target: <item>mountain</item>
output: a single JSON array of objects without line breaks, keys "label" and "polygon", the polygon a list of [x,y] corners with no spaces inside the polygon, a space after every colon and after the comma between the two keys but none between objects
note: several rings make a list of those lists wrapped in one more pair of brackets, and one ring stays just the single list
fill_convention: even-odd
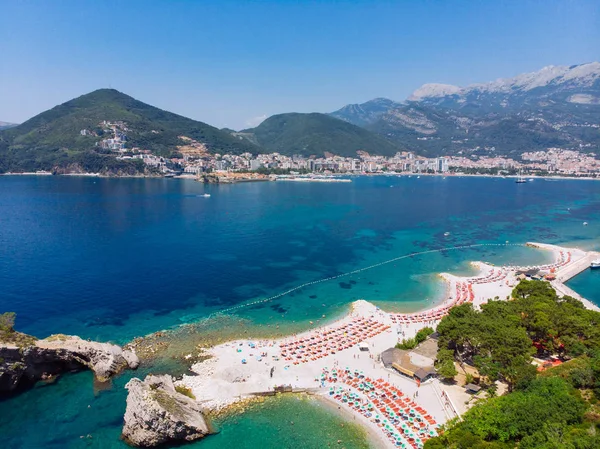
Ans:
[{"label": "mountain", "polygon": [[109,165],[117,170],[136,171],[140,169],[139,162],[120,161],[98,146],[98,142],[114,136],[107,134],[104,122],[119,123],[118,130],[126,140],[126,148],[140,148],[161,156],[177,155],[178,146],[186,144],[180,137],[192,139],[204,145],[209,152],[242,153],[248,151],[257,151],[257,147],[244,140],[206,124],[146,104],[113,89],[100,89],[64,103],[38,115],[18,126],[0,132],[0,171],[17,171],[50,170],[76,165],[86,172]]},{"label": "mountain", "polygon": [[391,109],[400,105],[400,104],[385,98],[377,98],[361,104],[349,104],[338,110],[329,114],[334,117],[348,122],[358,126],[364,126],[373,123],[382,115]]},{"label": "mountain", "polygon": [[288,113],[271,116],[255,128],[244,130],[236,134],[270,151],[287,155],[322,156],[326,153],[349,157],[356,157],[357,151],[365,151],[372,154],[385,155],[392,155],[399,151],[401,147],[363,128],[325,114],[315,113]]},{"label": "mountain", "polygon": [[13,123],[5,122],[0,121],[0,130],[5,129],[11,128],[17,126],[19,125]]},{"label": "mountain", "polygon": [[512,78],[462,87],[443,84],[425,84],[414,92],[406,101],[401,103],[383,99],[376,99],[361,105],[349,105],[331,114],[361,126],[416,153],[432,157],[442,155],[467,155],[509,156],[518,159],[523,152],[557,147],[568,148],[600,153],[600,63],[595,62],[574,66],[551,66],[532,73],[523,74]]},{"label": "mountain", "polygon": [[501,79],[491,82],[460,87],[440,84],[425,84],[414,92],[407,100],[454,109],[482,110],[486,112],[495,112],[529,106],[543,106],[545,102],[560,101],[577,104],[600,104],[600,62],[593,62],[585,64],[570,66],[547,66],[536,72],[522,74],[512,78]]}]

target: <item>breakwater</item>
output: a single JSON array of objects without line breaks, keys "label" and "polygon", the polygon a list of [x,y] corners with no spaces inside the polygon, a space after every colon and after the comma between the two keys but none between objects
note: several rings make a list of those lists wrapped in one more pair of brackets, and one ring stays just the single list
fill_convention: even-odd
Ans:
[{"label": "breakwater", "polygon": [[552,281],[551,284],[560,295],[573,297],[583,302],[586,307],[593,310],[600,311],[600,308],[564,284],[568,281],[589,268],[592,261],[597,259],[600,257],[600,253],[594,252],[589,252],[580,259],[574,262],[560,271],[556,280]]}]

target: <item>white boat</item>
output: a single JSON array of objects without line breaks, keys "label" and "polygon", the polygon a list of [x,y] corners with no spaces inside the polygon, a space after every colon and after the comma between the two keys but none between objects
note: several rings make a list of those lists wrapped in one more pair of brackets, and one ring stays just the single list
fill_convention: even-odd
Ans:
[{"label": "white boat", "polygon": [[445,231],[444,236],[449,236],[450,234],[450,232],[446,232]]},{"label": "white boat", "polygon": [[596,269],[600,268],[600,259],[596,259],[591,262],[590,267],[592,269]]},{"label": "white boat", "polygon": [[587,226],[588,224],[588,222],[583,222],[583,226]]},{"label": "white boat", "polygon": [[210,197],[211,195],[207,193],[205,193],[199,196],[206,197]]}]

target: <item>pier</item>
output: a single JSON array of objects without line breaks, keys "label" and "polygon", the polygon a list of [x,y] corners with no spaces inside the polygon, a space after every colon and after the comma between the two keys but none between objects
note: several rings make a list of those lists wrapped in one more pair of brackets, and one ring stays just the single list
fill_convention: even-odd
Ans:
[{"label": "pier", "polygon": [[600,311],[600,308],[564,284],[566,282],[589,268],[592,261],[597,259],[600,257],[600,253],[594,252],[588,252],[585,256],[561,270],[557,275],[557,279],[551,282],[551,284],[555,289],[559,295],[566,296],[570,296],[582,302],[588,308],[596,311]]}]

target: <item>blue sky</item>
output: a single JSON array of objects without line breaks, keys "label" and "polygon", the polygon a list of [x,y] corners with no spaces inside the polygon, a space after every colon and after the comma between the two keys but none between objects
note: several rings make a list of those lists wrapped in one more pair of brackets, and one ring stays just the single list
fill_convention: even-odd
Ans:
[{"label": "blue sky", "polygon": [[547,65],[568,65],[600,60],[600,3],[596,1],[356,1],[149,1],[18,1],[0,0],[0,121],[21,122],[46,109],[97,88],[111,86],[142,101],[220,127],[244,128],[256,123],[262,117],[284,112],[330,112],[348,103],[358,103],[380,96],[402,101],[423,83],[435,82],[464,85],[537,70]]}]

